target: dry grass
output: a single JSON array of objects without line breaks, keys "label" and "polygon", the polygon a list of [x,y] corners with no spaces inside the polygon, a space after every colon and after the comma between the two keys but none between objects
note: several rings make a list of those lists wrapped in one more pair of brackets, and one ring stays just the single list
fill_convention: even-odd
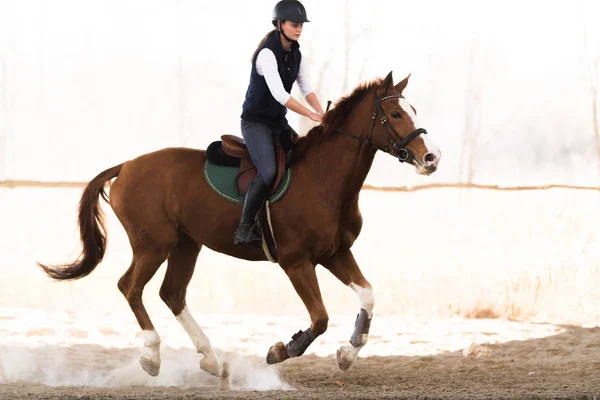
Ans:
[{"label": "dry grass", "polygon": [[480,319],[493,319],[500,318],[501,315],[496,312],[493,308],[493,306],[485,306],[481,307],[477,306],[472,309],[467,311],[461,312],[461,316],[465,318]]}]

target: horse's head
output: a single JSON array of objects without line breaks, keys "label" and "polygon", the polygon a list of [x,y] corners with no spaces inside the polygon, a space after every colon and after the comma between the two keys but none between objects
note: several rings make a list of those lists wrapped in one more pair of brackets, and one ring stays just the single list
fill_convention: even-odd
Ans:
[{"label": "horse's head", "polygon": [[429,136],[418,120],[415,109],[402,94],[407,85],[410,75],[396,85],[393,82],[392,72],[390,72],[376,92],[375,107],[371,137],[372,144],[396,157],[402,162],[413,164],[419,174],[429,175],[436,171],[441,155],[440,151],[431,140]]}]

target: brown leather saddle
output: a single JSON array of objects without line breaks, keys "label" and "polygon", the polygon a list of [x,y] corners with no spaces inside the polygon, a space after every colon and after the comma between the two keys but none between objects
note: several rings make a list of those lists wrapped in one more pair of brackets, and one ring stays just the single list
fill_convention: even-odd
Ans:
[{"label": "brown leather saddle", "polygon": [[[257,174],[257,170],[251,159],[243,138],[227,134],[221,136],[221,140],[212,142],[207,148],[206,152],[208,161],[214,164],[238,168],[238,172],[235,181],[236,189],[240,195],[245,195],[248,189],[248,185]],[[270,191],[269,196],[276,191],[292,161],[292,156],[295,139],[299,135],[289,126],[282,134],[274,137],[274,145],[276,160],[276,177]],[[258,215],[258,219],[263,235],[263,249],[268,259],[273,262],[278,261],[277,246],[270,227],[267,207],[262,207]]]},{"label": "brown leather saddle", "polygon": [[[222,135],[221,138],[222,139],[221,148],[224,153],[240,159],[240,165],[238,174],[236,178],[236,185],[238,192],[242,195],[247,194],[248,185],[257,174],[257,169],[252,161],[247,148],[243,139],[233,135]],[[285,172],[286,166],[286,156],[278,140],[275,140],[274,146],[276,159],[276,177],[271,189],[270,194],[274,193],[280,182]]]},{"label": "brown leather saddle", "polygon": [[[245,195],[248,189],[248,185],[257,174],[257,169],[252,161],[244,141],[242,137],[226,134],[221,136],[221,140],[213,142],[207,147],[207,156],[209,161],[215,164],[235,167],[240,168],[236,177],[236,189],[240,195]],[[292,131],[280,139],[279,135],[274,136],[274,145],[276,164],[276,176],[270,191],[269,195],[273,194],[279,186],[291,159],[291,147],[293,147],[293,141],[291,135],[296,133]]]}]

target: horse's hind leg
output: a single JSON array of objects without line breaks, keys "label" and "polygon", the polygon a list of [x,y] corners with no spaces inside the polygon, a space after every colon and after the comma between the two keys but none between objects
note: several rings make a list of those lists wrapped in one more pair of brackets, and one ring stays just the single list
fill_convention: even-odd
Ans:
[{"label": "horse's hind leg", "polygon": [[355,323],[355,328],[350,340],[350,346],[343,346],[338,350],[337,355],[338,363],[341,370],[348,370],[355,360],[360,350],[367,342],[374,304],[373,290],[370,284],[363,276],[350,250],[345,250],[335,254],[329,259],[321,263],[326,268],[335,276],[346,285],[352,288],[358,295],[361,305],[361,309]]},{"label": "horse's hind leg", "polygon": [[200,368],[209,373],[216,376],[220,376],[221,371],[220,366],[220,362],[214,351],[208,338],[196,322],[189,311],[186,304],[186,295],[187,287],[192,277],[201,245],[186,235],[182,234],[178,242],[169,254],[167,271],[162,285],[160,289],[160,296],[170,309],[188,334],[194,345],[197,352],[202,353],[203,357],[200,362]]},{"label": "horse's hind leg", "polygon": [[132,243],[133,254],[133,258],[131,266],[121,278],[118,283],[118,287],[127,300],[140,326],[144,333],[144,348],[143,353],[140,359],[140,364],[145,371],[152,376],[158,376],[160,368],[160,338],[153,325],[142,301],[142,295],[144,287],[154,275],[160,266],[165,260],[173,242],[167,239],[162,244],[152,240],[138,240]]}]

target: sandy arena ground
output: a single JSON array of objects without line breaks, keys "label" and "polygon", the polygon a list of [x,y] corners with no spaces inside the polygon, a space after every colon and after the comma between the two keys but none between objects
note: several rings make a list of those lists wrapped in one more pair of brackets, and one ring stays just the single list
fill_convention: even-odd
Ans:
[{"label": "sandy arena ground", "polygon": [[[0,399],[145,399],[238,398],[261,399],[309,399],[366,398],[381,399],[404,398],[484,399],[497,398],[570,398],[593,399],[600,398],[600,329],[568,328],[566,332],[557,336],[537,340],[489,346],[493,356],[477,358],[466,357],[460,352],[424,357],[372,357],[361,359],[346,373],[338,370],[334,357],[323,358],[310,356],[288,361],[277,367],[283,379],[296,389],[289,391],[220,391],[218,378],[210,379],[208,387],[131,387],[107,389],[78,387],[65,387],[51,388],[45,385],[19,384],[0,385]],[[119,359],[127,357],[126,352],[111,353],[111,363],[118,363]],[[245,362],[258,364],[263,361],[257,357]],[[244,379],[233,372],[233,380]],[[103,352],[98,349],[95,355],[101,357]]]},{"label": "sandy arena ground", "polygon": [[[81,344],[53,343],[57,327],[6,334],[0,351],[0,399],[135,399],[248,398],[252,399],[415,398],[473,399],[522,398],[569,398],[600,399],[600,327],[589,328],[492,320],[453,320],[397,326],[382,318],[379,325],[387,326],[385,335],[373,334],[363,353],[348,372],[340,371],[331,350],[344,343],[341,334],[347,330],[346,322],[333,328],[311,346],[313,352],[275,366],[267,366],[261,354],[276,337],[285,340],[284,334],[298,319],[285,320],[263,329],[264,334],[257,334],[256,326],[214,321],[206,327],[207,334],[220,342],[219,328],[238,335],[246,328],[248,339],[240,339],[235,351],[216,349],[221,359],[229,364],[230,378],[225,382],[198,369],[199,356],[189,347],[170,345],[182,339],[175,324],[169,332],[163,327],[162,365],[159,377],[151,378],[142,371],[137,362],[140,352],[136,345],[141,338],[134,336],[128,348],[108,347],[101,344],[83,344],[86,340],[95,341],[91,332],[74,327],[66,329],[74,339],[81,338]],[[104,331],[105,336],[115,338],[115,344],[127,336],[120,332]],[[21,326],[22,322],[4,317],[6,322]],[[381,356],[386,350],[393,354],[424,354]],[[318,351],[331,354],[324,357],[317,355]],[[464,350],[448,351],[459,346]],[[230,390],[220,390],[227,384]],[[435,331],[439,335],[427,335]]]}]

